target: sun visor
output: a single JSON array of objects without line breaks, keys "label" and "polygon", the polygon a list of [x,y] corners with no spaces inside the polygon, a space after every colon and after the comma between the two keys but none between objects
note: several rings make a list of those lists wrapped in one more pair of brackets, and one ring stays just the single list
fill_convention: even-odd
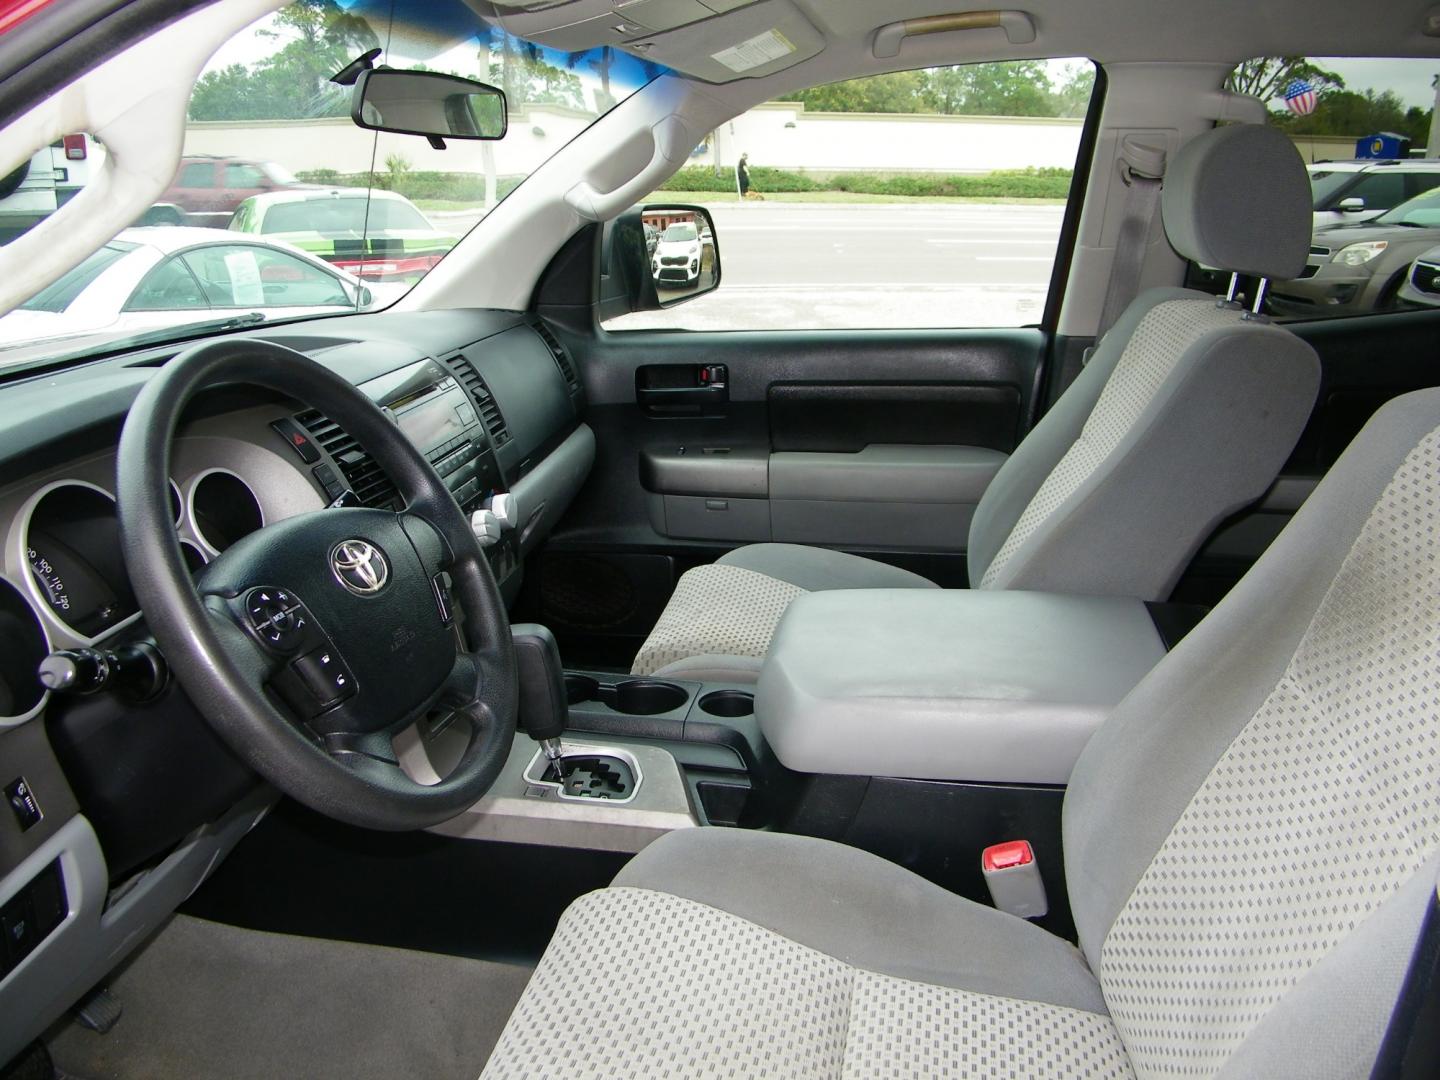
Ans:
[{"label": "sun visor", "polygon": [[470,7],[511,34],[547,48],[576,53],[604,46],[619,47],[643,60],[652,61],[680,73],[715,83],[765,76],[810,58],[824,49],[824,37],[790,0],[635,0],[613,3],[609,0],[574,0],[559,5],[547,0],[465,0]]},{"label": "sun visor", "polygon": [[638,56],[664,65],[670,69],[714,84],[745,78],[760,78],[807,60],[824,50],[824,36],[790,0],[766,0],[734,10],[724,17],[712,19],[627,43],[623,48]]}]

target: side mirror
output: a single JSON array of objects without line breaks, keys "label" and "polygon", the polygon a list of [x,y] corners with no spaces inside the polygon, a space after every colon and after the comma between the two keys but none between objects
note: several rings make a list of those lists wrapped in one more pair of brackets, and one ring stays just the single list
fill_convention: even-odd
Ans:
[{"label": "side mirror", "polygon": [[[605,259],[606,273],[623,294],[623,310],[634,311],[657,310],[693,299],[717,288],[721,278],[721,262],[715,228],[709,211],[696,205],[647,205],[627,212],[611,224]],[[622,300],[618,295],[611,297],[612,302]]]},{"label": "side mirror", "polygon": [[1366,208],[1365,198],[1357,196],[1353,196],[1341,199],[1337,205],[1337,209],[1342,212],[1363,212]]},{"label": "side mirror", "polygon": [[436,72],[399,70],[380,68],[360,71],[353,87],[351,120],[361,128],[427,137],[443,148],[443,138],[496,141],[505,135],[508,125],[506,98],[502,90],[474,80]]}]

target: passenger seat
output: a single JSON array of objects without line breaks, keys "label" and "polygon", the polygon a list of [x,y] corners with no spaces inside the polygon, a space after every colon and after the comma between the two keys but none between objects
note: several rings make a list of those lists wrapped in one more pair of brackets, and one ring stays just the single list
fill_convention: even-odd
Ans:
[{"label": "passenger seat", "polygon": [[[1292,333],[1225,301],[1191,290],[1159,287],[1137,296],[1102,339],[1089,364],[1000,469],[978,505],[968,534],[968,567],[971,587],[1126,596],[1164,600],[1200,546],[1224,518],[1262,496],[1287,458],[1311,412],[1321,376],[1315,351]],[[937,587],[924,578],[873,560],[819,548],[757,543],[683,574],[665,611],[634,661],[632,673],[714,681],[755,682],[775,628],[789,603],[804,592],[826,589]],[[1176,253],[1207,266],[1264,278],[1292,279],[1305,265],[1311,230],[1310,186],[1304,164],[1288,137],[1266,126],[1221,127],[1194,138],[1181,149],[1165,177],[1161,203],[1165,232]]]}]

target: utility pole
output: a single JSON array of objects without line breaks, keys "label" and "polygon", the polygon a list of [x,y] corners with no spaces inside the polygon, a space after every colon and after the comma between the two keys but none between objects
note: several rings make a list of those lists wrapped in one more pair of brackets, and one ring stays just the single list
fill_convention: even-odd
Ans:
[{"label": "utility pole", "polygon": [[1434,105],[1433,106],[1426,152],[1426,156],[1432,158],[1440,157],[1440,73],[1432,77],[1432,87],[1435,91]]}]

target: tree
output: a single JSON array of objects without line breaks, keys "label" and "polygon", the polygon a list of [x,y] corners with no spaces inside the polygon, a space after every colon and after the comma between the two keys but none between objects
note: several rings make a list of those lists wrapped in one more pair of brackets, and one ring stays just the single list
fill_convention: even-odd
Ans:
[{"label": "tree", "polygon": [[1015,61],[1009,62],[972,64],[934,69],[928,72],[926,95],[934,110],[948,115],[1035,116],[1054,115],[1055,107],[1045,66],[1041,61]]},{"label": "tree", "polygon": [[893,73],[823,85],[783,96],[778,100],[802,102],[807,110],[838,112],[910,113],[935,111],[927,101],[927,80],[925,71],[910,71]]},{"label": "tree", "polygon": [[1303,56],[1261,57],[1242,62],[1233,70],[1226,83],[1226,88],[1235,92],[1255,97],[1268,105],[1274,99],[1280,96],[1292,80],[1300,79],[1309,81],[1318,94],[1345,88],[1344,80],[1339,74],[1320,67]]},{"label": "tree", "polygon": [[1065,71],[1058,81],[1053,96],[1056,107],[1056,115],[1064,117],[1083,117],[1087,111],[1094,93],[1095,69],[1092,63],[1083,62]]},{"label": "tree", "polygon": [[1394,132],[1408,137],[1414,145],[1423,146],[1428,140],[1430,111],[1415,107],[1406,108],[1394,91],[1387,90],[1377,94],[1372,88],[1363,92],[1329,90],[1319,95],[1315,111],[1305,116],[1296,116],[1288,113],[1276,114],[1273,118],[1276,125],[1293,135],[1333,135],[1357,137],[1384,131]]},{"label": "tree", "polygon": [[333,74],[361,53],[378,45],[378,39],[366,20],[348,13],[334,0],[298,0],[274,14],[269,26],[256,31],[256,37],[281,43],[274,52],[248,68],[238,64],[206,73],[198,80],[189,108],[190,118],[198,120],[298,119],[349,114],[349,90],[329,82]]}]

